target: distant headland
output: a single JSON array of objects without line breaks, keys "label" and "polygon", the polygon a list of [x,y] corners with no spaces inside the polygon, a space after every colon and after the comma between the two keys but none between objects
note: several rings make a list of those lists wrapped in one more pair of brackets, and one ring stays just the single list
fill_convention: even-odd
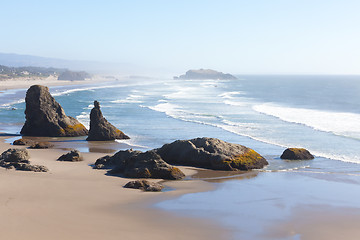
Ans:
[{"label": "distant headland", "polygon": [[0,65],[0,81],[6,80],[19,79],[26,79],[37,78],[41,79],[43,78],[54,77],[60,80],[83,80],[91,78],[91,76],[89,73],[82,71],[71,71],[67,69],[59,68],[35,67],[31,66],[23,67],[11,67]]},{"label": "distant headland", "polygon": [[238,79],[234,76],[230,74],[227,74],[213,70],[209,69],[200,69],[196,70],[191,70],[187,71],[184,75],[180,75],[179,77],[175,76],[174,79],[186,79],[184,80],[191,79],[211,79],[230,80],[234,80]]}]

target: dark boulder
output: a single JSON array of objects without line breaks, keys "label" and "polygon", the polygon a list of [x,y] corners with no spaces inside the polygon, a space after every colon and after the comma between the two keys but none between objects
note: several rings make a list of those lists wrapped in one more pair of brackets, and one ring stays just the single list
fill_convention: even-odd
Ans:
[{"label": "dark boulder", "polygon": [[61,161],[65,161],[76,162],[83,161],[83,158],[78,150],[73,150],[68,153],[62,155],[56,160]]},{"label": "dark boulder", "polygon": [[110,123],[104,118],[100,109],[100,105],[98,101],[94,101],[94,107],[91,111],[90,116],[90,129],[88,135],[87,141],[106,141],[118,139],[129,139],[129,137]]},{"label": "dark boulder", "polygon": [[39,85],[33,85],[28,90],[26,94],[26,108],[25,113],[26,117],[26,121],[20,133],[25,136],[39,136],[62,137],[85,136],[88,132],[84,126],[74,118],[66,115],[63,109],[58,102],[56,102],[49,92],[48,87]]},{"label": "dark boulder", "polygon": [[132,178],[144,178],[167,179],[174,180],[181,179],[185,177],[184,173],[179,169],[168,164],[154,151],[148,151],[143,153],[139,151],[127,150],[125,151],[120,151],[111,157],[106,156],[97,160],[95,164],[95,168],[113,168],[108,172],[111,174],[120,174],[125,177]]},{"label": "dark boulder", "polygon": [[303,148],[287,148],[283,153],[280,158],[282,159],[293,160],[310,160],[314,159],[314,156],[307,150]]},{"label": "dark boulder", "polygon": [[0,159],[1,160],[5,162],[18,163],[29,163],[30,156],[27,150],[25,149],[8,149],[1,154]]},{"label": "dark boulder", "polygon": [[96,160],[94,168],[97,169],[106,169],[113,168],[119,166],[123,166],[127,160],[142,153],[141,151],[135,151],[131,149],[129,150],[123,150],[119,151],[112,156],[107,155]]},{"label": "dark boulder", "polygon": [[260,169],[269,164],[262,156],[253,150],[244,146],[238,144],[228,143],[218,139],[212,138],[195,138],[197,139],[185,140],[178,140],[170,144],[166,144],[155,151],[160,155],[162,159],[168,163],[173,164],[198,167],[219,170],[241,170]]},{"label": "dark boulder", "polygon": [[144,180],[137,180],[135,181],[131,181],[127,183],[124,187],[125,188],[130,188],[139,189],[144,191],[159,192],[164,188],[164,186],[158,183],[148,182],[150,181]]},{"label": "dark boulder", "polygon": [[29,159],[30,157],[28,151],[25,149],[9,149],[5,151],[0,155],[0,166],[8,169],[12,169],[14,168],[17,170],[27,171],[42,172],[47,172],[48,170],[45,166],[39,165],[31,165]]},{"label": "dark boulder", "polygon": [[32,143],[29,147],[31,149],[46,149],[54,147],[54,145],[48,142],[36,142]]}]

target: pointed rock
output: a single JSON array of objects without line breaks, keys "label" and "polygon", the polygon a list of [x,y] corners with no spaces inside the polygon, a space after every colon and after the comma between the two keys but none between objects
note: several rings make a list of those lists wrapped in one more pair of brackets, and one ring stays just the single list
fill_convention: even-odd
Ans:
[{"label": "pointed rock", "polygon": [[20,133],[25,136],[39,136],[62,137],[85,136],[88,132],[86,128],[78,121],[74,118],[66,115],[63,109],[60,105],[50,94],[48,87],[39,85],[32,85],[27,91],[25,100],[26,102],[26,108],[25,113],[26,117],[26,121]]},{"label": "pointed rock", "polygon": [[100,105],[98,101],[94,101],[94,107],[91,111],[90,116],[90,128],[88,136],[87,141],[106,141],[118,139],[130,139],[129,137],[110,123],[104,118],[100,109]]}]

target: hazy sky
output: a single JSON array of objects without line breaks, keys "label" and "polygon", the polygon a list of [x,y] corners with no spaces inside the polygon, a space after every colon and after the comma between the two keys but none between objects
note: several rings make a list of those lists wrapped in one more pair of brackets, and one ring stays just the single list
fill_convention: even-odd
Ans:
[{"label": "hazy sky", "polygon": [[44,1],[24,1],[2,1],[0,19],[1,25],[0,52],[26,54],[57,58],[131,63],[156,69],[170,69],[181,73],[190,68],[211,68],[225,72],[238,73],[315,73],[346,74],[360,74],[360,0],[217,0],[128,0],[78,1],[74,0]]}]

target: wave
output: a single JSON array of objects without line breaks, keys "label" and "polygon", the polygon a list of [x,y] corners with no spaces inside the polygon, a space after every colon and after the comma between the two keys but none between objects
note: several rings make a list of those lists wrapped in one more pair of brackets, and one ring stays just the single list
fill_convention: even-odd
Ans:
[{"label": "wave", "polygon": [[271,104],[262,104],[253,106],[254,110],[260,113],[275,117],[287,122],[301,124],[312,128],[316,130],[333,133],[334,134],[351,138],[360,139],[360,114],[351,113],[345,112],[332,112],[319,110],[300,108],[285,107],[277,105]]},{"label": "wave", "polygon": [[[155,111],[162,112],[168,116],[179,120],[220,128],[224,130],[240,136],[247,137],[257,141],[281,147],[285,149],[290,145],[293,147],[305,147],[303,146],[299,146],[295,144],[291,144],[274,139],[268,139],[265,137],[260,137],[256,136],[252,132],[261,130],[261,125],[254,123],[245,123],[233,122],[225,119],[221,116],[216,116],[197,113],[194,113],[184,110],[181,106],[169,103],[162,103],[155,106],[141,106],[146,107]],[[356,156],[353,155],[339,154],[320,151],[307,147],[308,150],[318,157],[321,157],[348,162],[360,164],[360,155]],[[214,119],[217,121],[208,121]]]},{"label": "wave", "polygon": [[53,97],[54,96],[60,96],[65,95],[76,92],[87,91],[93,91],[97,89],[113,88],[122,87],[128,86],[129,85],[121,84],[114,84],[114,85],[96,86],[86,87],[70,89],[63,91],[57,91],[53,93],[51,93]]},{"label": "wave", "polygon": [[123,99],[115,100],[109,102],[114,103],[143,103],[143,101],[139,99],[143,98],[144,97],[140,95],[130,94],[127,98]]},{"label": "wave", "polygon": [[239,91],[229,91],[231,92],[226,92],[219,95],[218,96],[223,98],[226,99],[233,99],[233,96],[236,95],[243,95],[246,93]]}]

